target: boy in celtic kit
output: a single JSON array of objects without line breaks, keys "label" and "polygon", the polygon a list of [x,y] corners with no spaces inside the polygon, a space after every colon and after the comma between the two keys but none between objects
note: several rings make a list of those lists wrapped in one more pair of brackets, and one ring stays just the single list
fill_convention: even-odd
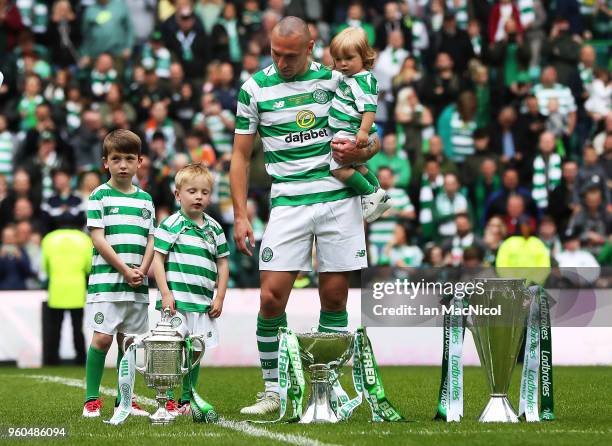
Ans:
[{"label": "boy in celtic kit", "polygon": [[[83,417],[99,417],[102,404],[99,391],[106,355],[116,334],[118,348],[117,367],[122,357],[122,346],[125,334],[142,334],[148,330],[148,293],[147,274],[153,258],[153,236],[155,225],[155,209],[150,195],[131,183],[141,162],[141,139],[129,130],[116,130],[107,135],[103,143],[103,164],[110,173],[110,180],[95,189],[89,197],[87,215],[87,225],[91,233],[94,249],[91,273],[89,279],[87,295],[87,325],[94,330],[86,361],[86,401],[82,412]],[[132,401],[132,415],[145,416],[150,415]],[[119,394],[114,407],[119,404]]]},{"label": "boy in celtic kit", "polygon": [[[175,195],[180,204],[180,210],[162,221],[155,234],[155,251],[153,263],[156,281],[160,292],[156,305],[157,310],[169,308],[172,315],[172,326],[183,335],[198,335],[203,336],[206,348],[214,348],[218,344],[215,320],[221,314],[229,277],[228,257],[229,251],[225,236],[219,223],[204,212],[210,202],[214,181],[212,175],[204,165],[198,163],[188,165],[180,170],[175,177],[176,190]],[[173,391],[169,391],[169,399],[165,408],[173,415],[186,415],[191,413],[190,402],[192,387],[196,389],[199,372],[199,367],[195,367],[183,380],[182,393],[177,405],[174,399]],[[213,295],[217,284],[217,295]]]}]

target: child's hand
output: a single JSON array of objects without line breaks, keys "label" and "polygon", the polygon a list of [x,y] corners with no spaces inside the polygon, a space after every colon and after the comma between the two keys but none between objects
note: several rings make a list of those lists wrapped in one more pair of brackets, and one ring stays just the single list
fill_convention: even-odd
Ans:
[{"label": "child's hand", "polygon": [[133,267],[129,267],[127,271],[124,273],[124,277],[130,287],[134,288],[141,285],[144,279],[144,274],[138,269]]},{"label": "child's hand", "polygon": [[170,294],[162,295],[162,310],[167,309],[165,308],[170,308],[170,314],[173,315],[177,312],[176,311],[175,300],[171,292]]},{"label": "child's hand", "polygon": [[367,132],[363,130],[359,130],[356,136],[356,146],[361,149],[366,147],[369,143],[369,136]]},{"label": "child's hand", "polygon": [[208,313],[211,318],[217,318],[221,315],[223,306],[223,300],[218,297],[216,297],[212,302],[211,306]]}]

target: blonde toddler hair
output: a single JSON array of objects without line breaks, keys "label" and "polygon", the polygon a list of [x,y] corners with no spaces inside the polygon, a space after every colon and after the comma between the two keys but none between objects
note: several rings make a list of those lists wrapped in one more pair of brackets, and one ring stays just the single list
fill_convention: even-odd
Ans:
[{"label": "blonde toddler hair", "polygon": [[363,29],[354,27],[347,27],[334,37],[330,45],[330,53],[334,59],[334,64],[333,68],[335,68],[335,58],[341,55],[344,55],[350,51],[355,51],[362,59],[364,69],[371,70],[374,64],[376,54],[369,44],[366,33]]},{"label": "blonde toddler hair", "polygon": [[204,164],[200,163],[192,163],[180,169],[177,173],[175,177],[175,185],[177,190],[180,190],[183,186],[186,183],[190,180],[199,176],[203,176],[208,183],[209,183],[211,192],[212,192],[214,181],[213,177],[209,170]]}]

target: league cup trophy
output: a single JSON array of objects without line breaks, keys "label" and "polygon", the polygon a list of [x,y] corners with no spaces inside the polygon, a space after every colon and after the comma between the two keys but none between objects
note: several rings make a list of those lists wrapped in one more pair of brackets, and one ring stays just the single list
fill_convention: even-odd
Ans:
[{"label": "league cup trophy", "polygon": [[486,372],[490,388],[491,398],[479,418],[479,422],[518,422],[518,418],[507,397],[511,376],[517,360],[523,337],[532,297],[525,286],[524,279],[512,279],[489,278],[475,280],[476,286],[480,282],[484,291],[480,294],[476,290],[469,298],[469,305],[484,308],[500,308],[500,315],[471,315],[470,328],[473,336],[480,361]]},{"label": "league cup trophy", "polygon": [[[203,340],[199,337],[192,337],[192,341],[200,343],[201,353],[190,369],[183,366],[186,362],[187,353],[183,337],[172,327],[170,320],[170,310],[165,308],[162,318],[155,328],[151,330],[151,334],[143,339],[145,363],[144,367],[136,366],[136,370],[143,375],[147,386],[156,390],[156,399],[158,403],[158,410],[149,417],[152,424],[159,425],[169,424],[174,418],[165,408],[168,398],[167,391],[180,385],[184,376],[192,369],[199,366],[205,348]],[[123,350],[126,351],[126,343],[130,338],[125,338]]]},{"label": "league cup trophy", "polygon": [[331,379],[332,375],[339,376],[339,370],[348,360],[351,356],[353,351],[354,333],[332,333],[309,332],[296,334],[300,348],[300,354],[304,369],[310,371],[311,381],[311,393],[308,404],[301,418],[299,423],[335,423],[339,421],[331,406]]}]

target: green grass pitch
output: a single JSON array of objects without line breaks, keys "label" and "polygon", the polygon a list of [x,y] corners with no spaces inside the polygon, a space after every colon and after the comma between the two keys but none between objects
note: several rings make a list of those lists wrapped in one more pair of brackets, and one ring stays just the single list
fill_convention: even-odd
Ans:
[{"label": "green grass pitch", "polygon": [[[438,367],[383,367],[381,371],[388,397],[408,419],[408,423],[371,423],[369,409],[364,401],[351,420],[336,425],[254,424],[241,422],[247,418],[238,413],[239,408],[253,401],[254,395],[261,387],[260,370],[253,368],[213,368],[204,366],[200,375],[199,394],[213,404],[225,421],[220,425],[194,424],[189,417],[178,417],[171,426],[151,426],[146,418],[129,417],[123,426],[106,426],[101,420],[111,418],[114,397],[104,394],[103,419],[82,419],[81,414],[84,395],[83,385],[84,369],[75,367],[48,368],[27,370],[0,368],[0,427],[5,434],[7,427],[67,427],[68,438],[54,441],[66,445],[126,444],[161,445],[272,445],[287,444],[304,446],[353,445],[439,445],[445,444],[478,446],[531,445],[612,445],[612,415],[610,378],[612,369],[604,367],[557,367],[554,371],[554,381],[556,421],[543,423],[497,424],[481,424],[475,421],[488,397],[484,372],[478,367],[465,367],[465,417],[461,423],[445,423],[431,420],[435,411],[440,372]],[[154,398],[154,391],[145,387],[142,376],[136,375],[136,395]],[[516,409],[518,403],[519,367],[516,368],[509,398]],[[116,385],[115,370],[106,369],[102,384],[110,390]],[[48,444],[50,440],[0,440],[4,444]],[[349,367],[342,379],[346,390],[352,395]]]}]

